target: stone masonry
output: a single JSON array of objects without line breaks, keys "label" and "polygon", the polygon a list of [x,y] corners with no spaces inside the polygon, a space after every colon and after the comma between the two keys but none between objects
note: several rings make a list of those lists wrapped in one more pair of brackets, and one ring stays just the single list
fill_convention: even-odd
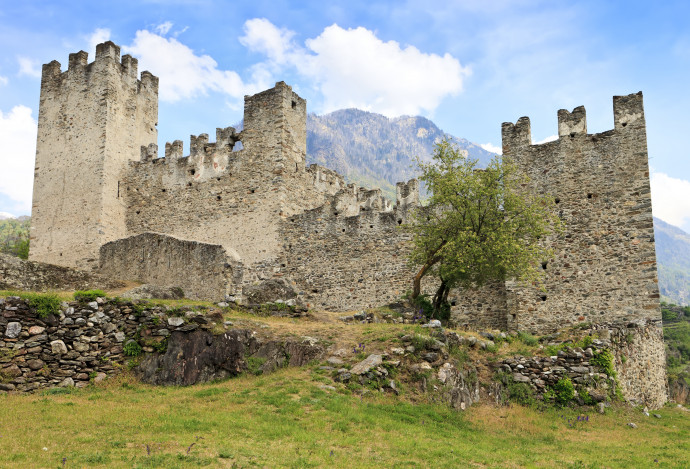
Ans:
[{"label": "stone masonry", "polygon": [[[381,192],[346,184],[342,176],[318,165],[306,166],[306,102],[284,83],[245,99],[244,129],[218,128],[213,143],[207,134],[191,135],[187,157],[181,140],[165,144],[165,156],[159,159],[156,137],[158,79],[145,71],[136,79],[137,60],[119,54],[119,48],[111,42],[98,45],[95,63],[88,64],[86,52],[71,54],[67,72],[55,61],[43,67],[33,210],[31,259],[62,265],[99,269],[103,273],[165,286],[179,286],[193,298],[219,300],[225,295],[242,302],[246,293],[279,282],[281,291],[311,307],[342,311],[378,306],[398,299],[410,288],[414,266],[408,265],[409,233],[402,228],[419,202],[419,186],[416,180],[398,184],[395,204],[383,197]],[[451,292],[453,320],[465,326],[546,333],[576,323],[641,322],[660,318],[642,94],[614,97],[614,130],[593,135],[587,134],[584,108],[558,112],[559,140],[541,145],[531,144],[529,118],[503,124],[503,152],[531,177],[532,189],[554,197],[566,232],[546,242],[556,256],[543,262],[545,289],[509,282],[490,285],[478,290]]]}]

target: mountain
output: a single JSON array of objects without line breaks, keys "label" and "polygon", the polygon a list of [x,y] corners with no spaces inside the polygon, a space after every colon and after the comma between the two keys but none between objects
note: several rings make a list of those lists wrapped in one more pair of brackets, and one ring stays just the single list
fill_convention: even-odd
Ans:
[{"label": "mountain", "polygon": [[659,283],[662,299],[683,306],[690,304],[690,234],[657,218],[654,218],[654,226]]},{"label": "mountain", "polygon": [[15,218],[15,216],[9,213],[5,212],[0,212],[0,220],[13,219]]},{"label": "mountain", "polygon": [[413,178],[416,174],[414,162],[415,156],[426,162],[430,160],[434,144],[445,138],[453,139],[472,158],[478,159],[480,166],[485,166],[493,155],[479,146],[463,138],[454,137],[442,131],[431,121],[423,117],[412,117],[408,116],[389,118],[379,114],[353,109],[344,109],[321,116],[309,113],[307,121],[307,164],[316,163],[339,172],[350,182],[369,187],[380,187],[389,198],[395,201],[395,183]]}]

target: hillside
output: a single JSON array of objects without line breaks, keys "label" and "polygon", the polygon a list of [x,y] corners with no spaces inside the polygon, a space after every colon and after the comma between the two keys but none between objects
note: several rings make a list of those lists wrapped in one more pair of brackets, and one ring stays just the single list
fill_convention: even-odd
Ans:
[{"label": "hillside", "polygon": [[29,241],[29,235],[30,217],[25,217],[15,218],[0,219],[0,253],[9,254],[26,259],[28,257]]},{"label": "hillside", "polygon": [[654,222],[659,284],[662,298],[670,302],[683,306],[690,304],[690,235],[682,230],[655,217]]}]

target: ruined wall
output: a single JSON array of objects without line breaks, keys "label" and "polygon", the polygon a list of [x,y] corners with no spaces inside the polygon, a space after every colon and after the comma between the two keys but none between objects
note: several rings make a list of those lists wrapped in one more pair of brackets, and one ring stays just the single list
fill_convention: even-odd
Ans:
[{"label": "ruined wall", "polygon": [[[278,225],[281,219],[294,212],[315,207],[325,202],[325,194],[313,184],[327,171],[306,170],[304,161],[306,148],[306,102],[294,93],[289,86],[280,81],[274,88],[245,98],[245,129],[238,135],[234,128],[216,129],[216,143],[210,143],[207,133],[191,137],[189,156],[183,157],[184,150],[181,140],[166,144],[165,158],[155,159],[155,149],[144,150],[140,161],[131,164],[126,174],[124,188],[127,205],[127,230],[130,235],[146,232],[160,232],[181,238],[221,245],[236,252],[247,265],[270,263],[276,259],[279,250]],[[336,180],[332,177],[321,184],[324,189]],[[235,152],[235,143],[242,142],[243,149]]]},{"label": "ruined wall", "polygon": [[35,291],[48,291],[61,290],[70,291],[79,290],[102,289],[109,290],[124,287],[124,283],[91,272],[25,260],[5,254],[0,254],[0,290]]},{"label": "ruined wall", "polygon": [[70,53],[68,70],[62,73],[60,63],[55,61],[43,66],[39,114],[32,214],[30,259],[37,261],[72,267],[92,268],[97,266],[99,245],[125,235],[125,207],[120,186],[121,173],[128,161],[140,158],[140,146],[156,142],[158,79],[147,72],[141,73],[141,80],[137,80],[137,60],[126,54],[120,61],[120,48],[111,42],[97,45],[95,61],[89,64],[87,52]]},{"label": "ruined wall", "polygon": [[181,287],[187,298],[222,302],[227,294],[233,295],[241,282],[243,269],[236,253],[226,251],[222,246],[178,239],[170,236],[154,233],[145,233],[107,243],[100,248],[100,269],[114,277],[162,286]]},{"label": "ruined wall", "polygon": [[642,93],[614,98],[614,130],[588,135],[584,107],[577,108],[571,113],[562,109],[558,114],[559,140],[540,145],[531,145],[530,120],[524,116],[515,124],[503,123],[503,155],[514,159],[531,179],[531,189],[554,197],[559,216],[565,223],[565,233],[545,242],[553,248],[555,256],[543,264],[546,292],[536,288],[515,288],[514,324],[516,328],[537,333],[549,332],[580,321],[600,322],[623,321],[637,321],[660,318],[659,295],[657,280],[645,128]]}]

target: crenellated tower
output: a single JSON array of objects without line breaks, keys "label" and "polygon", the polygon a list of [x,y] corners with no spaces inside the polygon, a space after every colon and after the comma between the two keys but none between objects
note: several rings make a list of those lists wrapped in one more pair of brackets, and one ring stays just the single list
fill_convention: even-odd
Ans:
[{"label": "crenellated tower", "polygon": [[157,138],[158,78],[145,70],[138,79],[137,60],[129,55],[120,56],[120,47],[109,41],[97,45],[95,61],[88,64],[88,54],[83,51],[71,54],[67,71],[62,72],[60,62],[54,61],[43,66],[40,99],[32,214],[30,259],[38,261],[81,268],[97,267],[99,248],[103,243],[125,237],[125,206],[121,184],[122,173],[129,161],[140,160],[142,145],[154,152]]},{"label": "crenellated tower", "polygon": [[516,124],[503,123],[503,156],[512,158],[530,178],[533,190],[553,197],[555,209],[566,225],[563,234],[542,241],[554,250],[554,257],[542,261],[545,290],[535,287],[513,289],[516,298],[508,322],[509,328],[539,332],[555,330],[574,323],[587,322],[660,320],[660,312],[645,124],[642,93],[613,97],[614,129],[596,134],[587,134],[586,112],[584,107],[558,111],[558,140],[532,146],[529,118],[521,117]]}]

